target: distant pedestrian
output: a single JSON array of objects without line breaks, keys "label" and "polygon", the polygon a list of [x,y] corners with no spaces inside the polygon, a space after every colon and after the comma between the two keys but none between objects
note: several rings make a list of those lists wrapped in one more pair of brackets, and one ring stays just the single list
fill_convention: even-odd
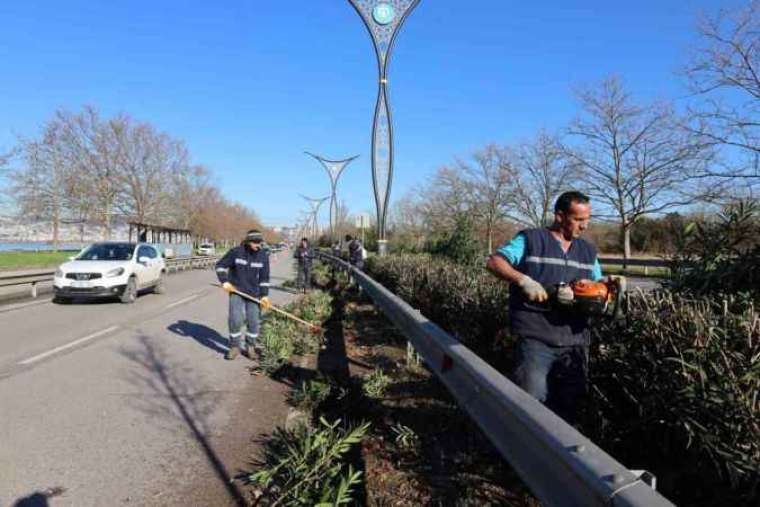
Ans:
[{"label": "distant pedestrian", "polygon": [[345,240],[348,245],[348,255],[350,264],[360,270],[363,271],[366,257],[366,252],[361,242],[358,238],[354,238],[350,235],[346,235]]},{"label": "distant pedestrian", "polygon": [[293,256],[297,260],[298,266],[296,286],[298,290],[302,290],[304,293],[311,288],[311,273],[312,261],[314,257],[314,252],[307,238],[303,237]]},{"label": "distant pedestrian", "polygon": [[[249,231],[240,245],[229,250],[216,265],[216,272],[223,289],[229,293],[229,309],[228,318],[230,347],[225,357],[229,360],[235,359],[242,349],[242,327],[246,322],[246,333],[244,355],[254,360],[253,353],[260,354],[258,342],[261,312],[271,308],[268,292],[270,284],[270,272],[269,257],[262,248],[263,236],[261,232],[255,229]],[[236,290],[259,299],[262,303],[259,305],[235,293]]]}]

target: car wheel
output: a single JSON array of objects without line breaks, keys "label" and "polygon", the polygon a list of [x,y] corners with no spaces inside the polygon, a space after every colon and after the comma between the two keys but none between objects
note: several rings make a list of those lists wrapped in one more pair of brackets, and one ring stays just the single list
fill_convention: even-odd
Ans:
[{"label": "car wheel", "polygon": [[153,292],[156,294],[164,294],[166,290],[165,287],[165,274],[166,273],[162,272],[161,273],[158,280],[156,284],[153,288]]},{"label": "car wheel", "polygon": [[136,280],[134,277],[130,277],[124,291],[120,297],[120,301],[123,303],[128,304],[134,303],[137,297],[137,287]]}]

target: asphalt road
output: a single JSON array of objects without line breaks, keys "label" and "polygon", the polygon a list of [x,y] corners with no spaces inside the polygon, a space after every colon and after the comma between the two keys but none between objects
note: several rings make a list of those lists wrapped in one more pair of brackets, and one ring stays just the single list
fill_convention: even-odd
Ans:
[{"label": "asphalt road", "polygon": [[[166,295],[143,294],[133,306],[108,301],[57,306],[48,300],[0,307],[0,506],[27,505],[76,506],[132,505],[237,505],[240,493],[228,480],[241,472],[257,447],[251,439],[283,423],[287,413],[285,398],[287,387],[264,377],[251,377],[247,368],[252,363],[241,357],[232,363],[223,359],[227,341],[227,296],[216,286],[212,269],[169,276]],[[290,260],[283,252],[281,261],[273,261],[273,284],[292,277]],[[275,305],[294,297],[280,289],[270,292]],[[62,488],[62,493],[43,500],[50,488]]]}]

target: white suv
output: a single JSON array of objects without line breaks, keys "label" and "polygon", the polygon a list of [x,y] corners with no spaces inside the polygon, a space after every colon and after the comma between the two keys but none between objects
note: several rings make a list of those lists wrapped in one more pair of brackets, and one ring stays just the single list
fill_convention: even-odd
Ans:
[{"label": "white suv", "polygon": [[215,255],[215,248],[214,244],[208,243],[204,243],[198,246],[198,255],[209,256]]},{"label": "white suv", "polygon": [[159,294],[164,292],[164,280],[166,273],[165,261],[153,245],[142,243],[112,242],[99,242],[91,245],[70,261],[63,264],[56,270],[54,277],[54,301],[62,303],[68,302],[74,297],[119,297],[122,303],[133,303],[136,299],[139,290],[149,288]]}]

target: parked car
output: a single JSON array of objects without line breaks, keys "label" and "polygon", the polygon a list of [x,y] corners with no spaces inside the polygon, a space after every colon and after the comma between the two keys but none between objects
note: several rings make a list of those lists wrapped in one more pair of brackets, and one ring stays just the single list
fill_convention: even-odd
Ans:
[{"label": "parked car", "polygon": [[134,303],[140,290],[150,288],[154,293],[161,294],[165,289],[164,281],[166,274],[165,262],[158,250],[152,245],[144,243],[112,242],[98,242],[87,247],[79,254],[63,264],[56,271],[54,277],[54,301],[61,303],[70,302],[73,297],[93,298],[98,297],[118,297],[122,303]]},{"label": "parked car", "polygon": [[209,243],[202,243],[198,248],[197,253],[198,251],[198,255],[203,255],[208,256],[215,255],[216,251],[215,252],[215,247],[213,244]]}]

